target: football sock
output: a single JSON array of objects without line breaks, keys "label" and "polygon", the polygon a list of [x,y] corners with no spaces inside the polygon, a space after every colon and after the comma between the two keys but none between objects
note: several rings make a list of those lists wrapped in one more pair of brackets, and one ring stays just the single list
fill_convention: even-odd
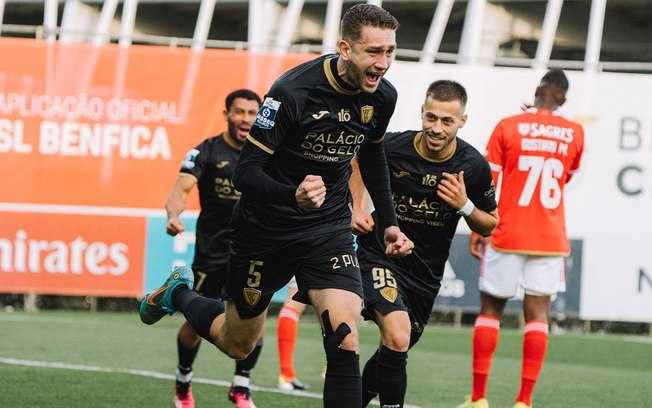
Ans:
[{"label": "football sock", "polygon": [[235,375],[238,376],[249,377],[251,371],[255,366],[262,349],[263,345],[262,339],[259,339],[251,353],[248,356],[241,360],[236,360]]},{"label": "football sock", "polygon": [[378,388],[376,382],[376,376],[377,362],[379,351],[379,349],[376,349],[375,353],[369,358],[364,367],[362,375],[362,407],[366,407],[378,394]]},{"label": "football sock", "polygon": [[182,367],[180,364],[177,369],[176,376],[176,380],[177,382],[186,384],[190,382],[192,378],[192,369],[189,367]]},{"label": "football sock", "polygon": [[407,386],[407,374],[406,370],[407,362],[407,352],[400,352],[392,350],[382,345],[378,354],[377,365],[376,381],[379,392],[380,408],[391,407],[399,408],[403,407]]},{"label": "football sock", "polygon": [[201,296],[195,292],[184,285],[179,285],[173,292],[171,297],[173,306],[174,306],[175,310],[185,313],[185,310],[190,302],[196,298]]},{"label": "football sock", "polygon": [[240,387],[249,388],[250,382],[249,376],[234,375],[232,383],[233,388],[234,387]]},{"label": "football sock", "polygon": [[351,328],[345,323],[341,323],[334,332],[330,321],[328,309],[322,313],[322,320],[324,327],[323,340],[327,361],[327,370],[323,393],[323,408],[359,408],[361,403],[361,383],[359,365],[359,355],[354,351],[343,350],[340,346],[345,337],[351,332]]},{"label": "football sock", "polygon": [[181,286],[173,292],[172,297],[173,306],[178,310],[182,311],[188,322],[197,333],[203,338],[213,343],[210,333],[210,328],[215,318],[224,313],[225,309],[221,301],[214,299],[202,297],[186,287]]},{"label": "football sock", "polygon": [[177,337],[178,363],[178,368],[181,374],[186,374],[192,371],[192,366],[198,352],[201,341],[196,346],[191,348],[187,348]]},{"label": "football sock", "polygon": [[297,335],[298,322],[300,318],[300,313],[291,307],[284,306],[280,311],[277,326],[277,341],[281,375],[288,381],[293,381],[296,377],[294,366],[293,358]]},{"label": "football sock", "polygon": [[521,381],[521,387],[517,399],[530,407],[532,399],[532,395],[545,358],[548,342],[548,335],[549,329],[547,321],[535,320],[526,322],[523,344],[523,355]]},{"label": "football sock", "polygon": [[473,335],[472,369],[473,373],[472,401],[477,401],[478,399],[486,397],[487,382],[492,362],[493,355],[496,349],[499,337],[500,322],[496,317],[485,315],[479,315],[476,319]]}]

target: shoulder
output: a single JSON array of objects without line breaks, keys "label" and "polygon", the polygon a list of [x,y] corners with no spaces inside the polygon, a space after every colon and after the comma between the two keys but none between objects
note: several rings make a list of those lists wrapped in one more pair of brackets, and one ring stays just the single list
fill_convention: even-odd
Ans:
[{"label": "shoulder", "polygon": [[387,132],[385,135],[385,141],[384,141],[386,148],[392,148],[397,146],[401,146],[407,144],[411,145],[418,131],[412,130],[407,131],[395,132]]},{"label": "shoulder", "polygon": [[395,104],[398,97],[398,93],[396,89],[387,79],[383,78],[376,92],[381,98],[388,102],[392,102]]},{"label": "shoulder", "polygon": [[460,159],[464,161],[472,164],[472,166],[479,166],[483,167],[486,165],[488,168],[489,164],[484,155],[472,145],[464,140],[459,138],[457,140],[458,144],[456,154]]},{"label": "shoulder", "polygon": [[583,132],[583,125],[579,122],[568,118],[562,115],[559,115],[559,117],[567,127],[575,129]]},{"label": "shoulder", "polygon": [[521,122],[526,121],[530,121],[535,119],[536,115],[530,112],[523,112],[516,114],[507,116],[502,118],[498,123],[498,125],[510,125]]},{"label": "shoulder", "polygon": [[474,157],[484,158],[484,156],[472,145],[463,139],[459,137],[457,139],[458,148],[457,146],[457,151],[466,155]]},{"label": "shoulder", "polygon": [[316,81],[317,81],[322,77],[324,77],[324,62],[334,56],[331,55],[324,55],[309,61],[302,63],[287,71],[276,80],[271,87],[270,92],[284,92],[289,96],[291,96],[293,90],[304,88],[309,88],[314,87]]}]

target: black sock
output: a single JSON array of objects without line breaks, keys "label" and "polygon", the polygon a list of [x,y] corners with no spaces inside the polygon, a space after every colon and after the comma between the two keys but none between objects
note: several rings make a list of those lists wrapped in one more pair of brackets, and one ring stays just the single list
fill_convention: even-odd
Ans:
[{"label": "black sock", "polygon": [[[173,293],[173,301],[175,308],[181,306],[177,309],[183,311],[185,317],[188,322],[197,333],[203,338],[212,343],[214,342],[210,335],[210,327],[217,316],[224,313],[225,309],[221,301],[214,299],[202,297],[191,291],[180,288]],[[195,296],[190,296],[191,293]]]},{"label": "black sock", "polygon": [[361,401],[361,384],[359,368],[359,355],[352,351],[340,349],[333,355],[327,356],[328,361],[327,366],[326,378],[324,386],[323,397],[324,408],[359,408]]},{"label": "black sock", "polygon": [[192,370],[192,366],[198,352],[201,342],[196,345],[195,347],[189,348],[182,344],[182,343],[177,336],[178,363],[178,368],[181,374],[187,374]]},{"label": "black sock", "polygon": [[263,345],[263,340],[258,340],[252,352],[245,358],[241,360],[237,360],[236,363],[235,375],[243,376],[249,378],[251,370],[255,367],[256,363],[261,352]]},{"label": "black sock", "polygon": [[377,349],[373,355],[369,359],[365,365],[363,370],[362,377],[362,407],[366,407],[371,401],[378,394],[378,390],[376,382],[376,371],[377,361],[379,350]]},{"label": "black sock", "polygon": [[340,323],[336,330],[333,330],[329,315],[329,311],[325,310],[321,316],[323,327],[322,331],[324,348],[327,360],[327,368],[323,394],[323,408],[359,408],[361,403],[361,396],[362,390],[359,365],[359,355],[354,351],[345,350],[340,348],[341,344],[346,336],[352,332],[351,328],[344,322]]},{"label": "black sock", "polygon": [[172,294],[172,303],[175,309],[184,313],[189,303],[200,295],[195,292],[184,285],[179,285]]},{"label": "black sock", "polygon": [[407,352],[400,352],[392,350],[382,345],[378,354],[376,380],[378,389],[381,408],[386,407],[395,407],[399,408],[403,407],[407,386],[407,374],[406,370],[407,362]]}]

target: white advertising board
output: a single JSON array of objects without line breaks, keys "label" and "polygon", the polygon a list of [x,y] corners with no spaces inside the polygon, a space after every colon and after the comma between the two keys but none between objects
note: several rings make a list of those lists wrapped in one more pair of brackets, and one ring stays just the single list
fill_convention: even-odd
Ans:
[{"label": "white advertising board", "polygon": [[[631,74],[591,73],[567,71],[570,82],[568,100],[561,111],[563,115],[585,124],[586,142],[581,171],[566,187],[566,207],[569,238],[582,241],[582,263],[580,317],[589,320],[609,320],[652,322],[652,76]],[[532,103],[536,86],[545,72],[525,69],[447,65],[426,65],[396,61],[386,76],[398,90],[399,98],[396,111],[390,124],[390,130],[418,129],[420,125],[420,108],[428,85],[436,79],[453,79],[464,85],[469,95],[467,107],[468,122],[458,135],[472,144],[482,152],[494,126],[500,118],[518,113],[522,103]]]}]

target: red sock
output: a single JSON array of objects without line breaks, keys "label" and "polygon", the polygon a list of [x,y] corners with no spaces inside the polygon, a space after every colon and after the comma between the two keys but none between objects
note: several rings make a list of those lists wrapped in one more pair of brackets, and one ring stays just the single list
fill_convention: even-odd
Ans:
[{"label": "red sock", "polygon": [[521,381],[521,387],[516,401],[520,401],[530,406],[532,401],[532,395],[544,361],[546,353],[548,341],[548,322],[539,320],[534,320],[526,322],[523,344],[523,355]]},{"label": "red sock", "polygon": [[499,337],[500,320],[492,316],[484,315],[478,315],[475,324],[473,335],[473,385],[471,398],[473,402],[486,397],[487,383],[493,356],[497,346]]},{"label": "red sock", "polygon": [[293,381],[296,377],[293,361],[294,350],[296,342],[298,323],[300,316],[299,312],[292,308],[285,306],[280,310],[277,326],[277,334],[278,350],[281,373],[286,380]]}]

